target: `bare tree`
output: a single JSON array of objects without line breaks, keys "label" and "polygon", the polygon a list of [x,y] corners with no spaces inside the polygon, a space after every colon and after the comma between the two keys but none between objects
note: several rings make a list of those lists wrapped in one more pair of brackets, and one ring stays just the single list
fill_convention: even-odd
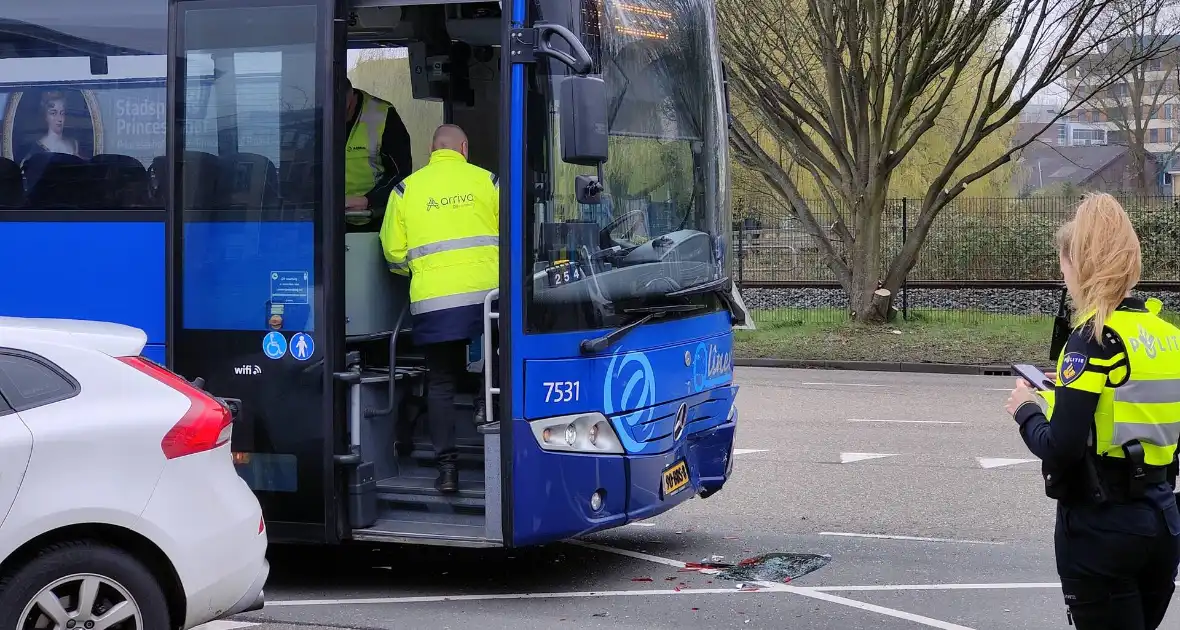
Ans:
[{"label": "bare tree", "polygon": [[[1080,62],[1072,78],[1066,80],[1073,85],[1090,80],[1113,80],[1107,89],[1088,101],[1080,110],[1099,114],[1100,120],[1091,121],[1109,123],[1119,135],[1118,143],[1128,147],[1131,160],[1130,168],[1135,191],[1142,195],[1155,191],[1151,179],[1156,174],[1148,166],[1154,159],[1148,145],[1166,145],[1162,158],[1175,153],[1180,144],[1180,134],[1176,134],[1176,115],[1164,118],[1164,104],[1176,95],[1180,69],[1176,58],[1165,50],[1154,56],[1144,49],[1175,34],[1166,31],[1167,17],[1159,11],[1155,0],[1119,0],[1120,9],[1113,17],[1125,23],[1112,26],[1129,34],[1106,54],[1092,55]],[[1111,76],[1124,63],[1126,56],[1142,60],[1123,74]],[[1170,10],[1177,5],[1176,0],[1168,0],[1164,3]],[[1152,125],[1152,121],[1166,120],[1164,126]],[[1150,129],[1156,129],[1157,138],[1151,139]]]},{"label": "bare tree", "polygon": [[[744,111],[736,112],[731,138],[736,159],[761,175],[768,187],[785,200],[819,246],[826,263],[848,293],[856,321],[882,321],[888,317],[892,299],[913,265],[938,213],[969,185],[1009,162],[1032,138],[971,169],[964,166],[983,140],[1005,128],[1039,92],[1058,83],[1080,61],[1135,33],[1119,15],[1119,0],[728,0],[717,4],[733,94]],[[926,134],[935,130],[952,94],[965,92],[970,94],[969,114],[956,131],[936,130],[950,139],[951,149],[942,170],[930,181],[904,245],[885,265],[881,255],[882,218],[891,176]],[[1164,41],[1151,41],[1135,54],[1122,55],[1112,78],[1082,82],[1082,101],[1108,88],[1118,75],[1161,53]],[[837,220],[831,234],[817,221],[816,212],[800,194],[801,177],[811,177],[825,194],[822,202]],[[801,167],[792,173],[758,140],[763,131]],[[1167,0],[1143,0],[1156,5],[1158,14]]]}]

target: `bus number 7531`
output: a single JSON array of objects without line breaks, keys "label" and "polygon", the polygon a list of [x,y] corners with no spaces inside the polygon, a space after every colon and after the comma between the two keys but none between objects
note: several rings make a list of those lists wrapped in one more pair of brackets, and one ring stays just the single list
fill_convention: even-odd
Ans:
[{"label": "bus number 7531", "polygon": [[563,381],[559,382],[543,382],[542,385],[547,388],[545,400],[548,403],[558,403],[579,401],[580,397],[580,381]]}]

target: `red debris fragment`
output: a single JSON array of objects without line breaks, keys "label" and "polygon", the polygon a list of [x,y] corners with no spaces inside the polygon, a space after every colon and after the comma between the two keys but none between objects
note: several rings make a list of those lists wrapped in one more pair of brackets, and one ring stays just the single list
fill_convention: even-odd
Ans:
[{"label": "red debris fragment", "polygon": [[788,577],[783,580],[784,583],[790,583],[792,580],[792,578]]},{"label": "red debris fragment", "polygon": [[635,578],[632,578],[631,582],[653,582],[652,578],[648,577],[639,577]]},{"label": "red debris fragment", "polygon": [[752,565],[758,563],[758,558],[747,558],[740,561],[737,565],[743,567]]},{"label": "red debris fragment", "polygon": [[691,608],[692,611],[699,611],[699,608],[695,607]]}]

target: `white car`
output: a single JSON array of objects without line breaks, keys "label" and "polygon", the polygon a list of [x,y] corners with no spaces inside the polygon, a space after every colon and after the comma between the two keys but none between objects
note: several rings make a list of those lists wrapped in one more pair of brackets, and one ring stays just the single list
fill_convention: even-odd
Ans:
[{"label": "white car", "polygon": [[143,330],[110,323],[0,317],[0,629],[179,630],[263,606],[262,590],[269,573],[265,527],[257,499],[233,468],[229,443],[234,418],[229,407],[173,373],[139,356],[147,340]]}]

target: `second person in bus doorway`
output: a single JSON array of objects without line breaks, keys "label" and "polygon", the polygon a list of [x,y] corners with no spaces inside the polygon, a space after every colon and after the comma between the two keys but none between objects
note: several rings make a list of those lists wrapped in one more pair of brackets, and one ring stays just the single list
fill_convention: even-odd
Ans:
[{"label": "second person in bus doorway", "polygon": [[1173,595],[1180,556],[1180,518],[1174,493],[1174,465],[1180,430],[1180,330],[1159,316],[1160,301],[1136,299],[1129,294],[1141,276],[1141,245],[1126,213],[1114,197],[1104,194],[1088,196],[1056,236],[1060,266],[1078,318],[1057,364],[1054,389],[1041,394],[1049,404],[1044,412],[1029,384],[1019,380],[1005,407],[1013,416],[1030,451],[1041,459],[1047,496],[1058,501],[1054,540],[1056,560],[1069,620],[1079,630],[1150,630],[1160,627]]},{"label": "second person in bus doorway", "polygon": [[361,90],[354,88],[348,78],[343,78],[346,95],[347,136],[345,151],[345,218],[347,232],[377,232],[380,228],[392,188],[412,171],[411,140],[408,131],[393,105]]},{"label": "second person in bus doorway", "polygon": [[429,163],[395,186],[379,233],[386,259],[392,272],[410,276],[410,306],[413,342],[424,350],[427,369],[427,420],[439,471],[436,489],[445,493],[458,492],[456,422],[463,420],[455,405],[456,386],[467,370],[467,345],[482,334],[484,299],[499,283],[499,192],[496,175],[468,162],[468,138],[460,127],[442,124],[434,133]]}]

